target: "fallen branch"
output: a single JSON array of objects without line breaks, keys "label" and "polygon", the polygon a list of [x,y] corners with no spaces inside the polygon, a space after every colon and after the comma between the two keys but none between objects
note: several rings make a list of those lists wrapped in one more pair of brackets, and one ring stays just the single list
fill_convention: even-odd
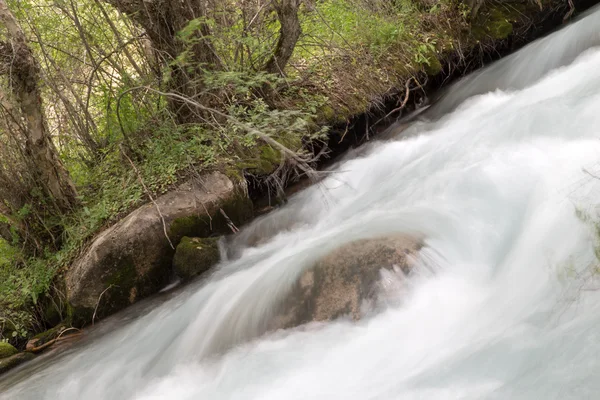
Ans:
[{"label": "fallen branch", "polygon": [[[59,341],[69,339],[77,336],[81,336],[83,334],[79,329],[72,327],[64,330],[59,334],[59,336],[39,346],[37,346],[25,351],[27,352],[34,353],[38,353],[50,347]],[[62,335],[66,332],[72,330],[76,330],[79,332],[68,336],[62,339]]]}]

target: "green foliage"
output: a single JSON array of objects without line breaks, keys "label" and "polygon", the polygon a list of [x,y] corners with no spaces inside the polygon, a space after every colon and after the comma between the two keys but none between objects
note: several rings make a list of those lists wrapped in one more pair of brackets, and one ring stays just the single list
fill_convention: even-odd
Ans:
[{"label": "green foliage", "polygon": [[14,247],[0,238],[0,339],[18,340],[27,337],[28,332],[36,327],[38,322],[35,316],[26,310],[36,306],[41,296],[48,292],[55,274],[55,270],[47,266],[41,258],[32,258],[24,260],[20,249]]},{"label": "green foliage", "polygon": [[303,43],[299,45],[298,57],[312,58],[313,47],[320,45],[312,43],[314,38],[320,39],[317,43],[327,42],[328,46],[324,49],[329,52],[338,48],[352,47],[354,51],[361,50],[367,50],[373,56],[377,57],[384,56],[392,47],[405,40],[410,40],[409,33],[412,26],[417,22],[414,18],[416,9],[410,1],[404,1],[395,3],[375,2],[369,6],[374,7],[380,6],[378,10],[370,9],[367,3],[355,2],[344,0],[331,0],[317,3],[314,11],[304,13],[302,25],[306,35]]}]

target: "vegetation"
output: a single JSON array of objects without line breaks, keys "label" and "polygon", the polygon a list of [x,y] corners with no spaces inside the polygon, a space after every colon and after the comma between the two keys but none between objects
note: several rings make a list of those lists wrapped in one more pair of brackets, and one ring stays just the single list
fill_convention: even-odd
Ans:
[{"label": "vegetation", "polygon": [[287,178],[292,170],[304,174],[316,157],[310,152],[312,142],[327,142],[328,126],[363,112],[382,95],[395,88],[422,89],[423,77],[440,72],[442,60],[494,37],[504,37],[510,33],[515,16],[531,5],[476,2],[477,15],[470,13],[474,5],[455,0],[192,0],[184,2],[168,0],[0,0],[0,337],[20,346],[31,333],[50,327],[68,315],[60,276],[95,234],[147,200],[149,194],[162,194],[184,177],[216,168],[241,179],[242,173]]}]

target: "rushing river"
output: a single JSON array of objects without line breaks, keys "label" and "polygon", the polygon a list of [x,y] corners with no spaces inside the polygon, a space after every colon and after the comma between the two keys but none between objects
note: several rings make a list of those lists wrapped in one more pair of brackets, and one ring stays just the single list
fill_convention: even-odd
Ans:
[{"label": "rushing river", "polygon": [[[597,272],[595,222],[600,220],[595,206],[600,198],[600,161],[600,49],[600,12],[593,12],[583,19],[458,84],[419,121],[395,139],[372,144],[354,158],[340,162],[324,181],[294,196],[288,205],[248,226],[246,234],[291,223],[259,247],[239,247],[208,281],[198,282],[128,321],[104,325],[104,330],[58,357],[46,356],[0,379],[0,399],[22,400],[219,399],[596,399],[600,394],[600,277]],[[303,269],[345,242],[399,232],[426,237],[416,276],[399,284],[405,292],[403,302],[358,322],[339,321],[261,335],[265,319]]]}]

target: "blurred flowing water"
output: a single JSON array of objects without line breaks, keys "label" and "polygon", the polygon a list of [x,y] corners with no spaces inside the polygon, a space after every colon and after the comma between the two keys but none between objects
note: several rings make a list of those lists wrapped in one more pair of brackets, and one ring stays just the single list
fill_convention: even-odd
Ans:
[{"label": "blurred flowing water", "polygon": [[[397,138],[370,144],[357,157],[340,162],[326,179],[293,197],[288,205],[254,222],[230,243],[230,256],[209,279],[195,283],[165,300],[147,303],[137,317],[114,317],[90,333],[89,338],[61,355],[44,357],[0,378],[0,399],[86,399],[262,399],[593,399],[600,391],[600,280],[596,275],[594,220],[600,192],[600,168],[600,49],[600,13],[593,10],[584,18],[452,86],[442,99]],[[297,329],[264,334],[273,309],[303,270],[338,246],[354,240],[401,232],[426,237],[416,276],[400,284],[406,291],[403,301],[358,322],[313,323]],[[250,245],[252,237],[263,237],[270,231],[275,233],[261,244]]]}]

